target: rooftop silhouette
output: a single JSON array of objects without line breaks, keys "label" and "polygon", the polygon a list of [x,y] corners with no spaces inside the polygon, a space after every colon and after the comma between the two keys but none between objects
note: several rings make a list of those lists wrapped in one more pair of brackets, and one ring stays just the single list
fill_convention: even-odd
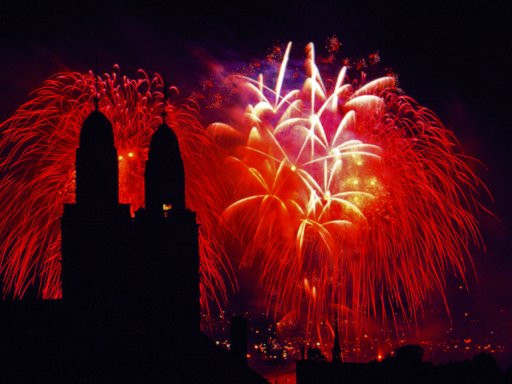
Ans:
[{"label": "rooftop silhouette", "polygon": [[512,371],[505,373],[501,371],[491,354],[483,353],[474,356],[472,360],[437,365],[423,361],[424,350],[419,345],[406,345],[397,349],[393,356],[389,356],[381,361],[376,360],[366,363],[342,362],[338,359],[333,347],[333,361],[327,361],[320,351],[314,348],[308,348],[307,358],[303,354],[301,360],[296,361],[296,384],[369,384],[373,383],[392,384],[494,384],[512,383]]}]

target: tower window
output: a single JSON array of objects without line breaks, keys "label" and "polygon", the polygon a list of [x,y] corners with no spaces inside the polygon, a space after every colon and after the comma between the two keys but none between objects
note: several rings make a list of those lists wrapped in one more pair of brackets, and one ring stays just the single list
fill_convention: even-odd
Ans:
[{"label": "tower window", "polygon": [[164,217],[168,217],[169,213],[170,212],[172,208],[172,204],[168,204],[164,203],[162,206],[162,210],[163,210]]}]

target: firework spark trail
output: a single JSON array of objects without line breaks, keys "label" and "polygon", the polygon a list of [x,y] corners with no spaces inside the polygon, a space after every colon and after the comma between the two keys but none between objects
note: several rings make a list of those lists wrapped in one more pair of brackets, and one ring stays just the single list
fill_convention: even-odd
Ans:
[{"label": "firework spark trail", "polygon": [[257,79],[241,76],[246,94],[254,100],[247,105],[244,122],[237,125],[213,124],[208,130],[218,143],[242,140],[242,145],[225,147],[230,153],[225,162],[235,188],[223,211],[222,222],[229,236],[239,240],[240,265],[257,266],[269,309],[276,315],[307,312],[307,335],[311,323],[331,322],[336,313],[342,323],[363,325],[366,319],[379,318],[385,321],[397,311],[412,321],[433,292],[439,292],[444,300],[445,274],[450,270],[464,278],[470,245],[481,242],[475,214],[479,207],[479,192],[486,189],[470,168],[455,138],[431,112],[397,90],[395,78],[390,76],[366,82],[364,73],[359,74],[362,81],[349,81],[346,66],[329,82],[324,82],[315,61],[314,45],[306,46],[306,78],[301,88],[287,89],[285,79],[291,44],[287,48],[273,87],[268,86],[260,74]]},{"label": "firework spark trail", "polygon": [[[0,192],[0,211],[5,213],[0,220],[0,265],[4,286],[4,295],[21,297],[36,280],[39,284],[39,295],[45,298],[57,298],[61,296],[60,277],[60,224],[63,202],[74,202],[74,172],[75,152],[82,123],[93,107],[92,101],[98,86],[100,110],[112,121],[119,157],[120,201],[131,204],[133,212],[143,206],[144,167],[151,134],[161,122],[162,92],[163,83],[158,74],[151,78],[142,70],[134,80],[120,75],[116,67],[113,73],[95,77],[92,73],[64,72],[51,77],[9,118],[0,124]],[[216,162],[211,160],[219,153],[209,141],[197,119],[198,110],[194,102],[186,101],[177,106],[167,104],[168,122],[177,134],[183,154],[187,177],[187,204],[197,212],[200,224],[201,282],[202,303],[212,300],[220,302],[226,292],[222,274],[228,269],[214,240],[215,228],[214,216],[217,198],[201,183],[205,172],[215,172]]]}]

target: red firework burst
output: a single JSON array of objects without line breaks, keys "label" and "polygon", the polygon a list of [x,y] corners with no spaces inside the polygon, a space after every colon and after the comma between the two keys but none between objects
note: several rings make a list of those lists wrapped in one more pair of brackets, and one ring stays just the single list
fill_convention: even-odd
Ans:
[{"label": "red firework burst", "polygon": [[399,313],[412,320],[433,292],[439,292],[444,299],[445,275],[450,270],[464,277],[471,243],[479,244],[480,238],[475,215],[482,183],[472,171],[453,134],[445,128],[436,116],[397,89],[395,77],[384,77],[367,82],[363,73],[357,81],[349,82],[346,66],[329,83],[323,80],[316,64],[313,44],[307,46],[305,83],[295,89],[286,89],[286,71],[291,47],[289,43],[285,53],[273,88],[268,87],[261,74],[257,79],[241,76],[241,98],[251,98],[241,123],[229,125],[219,123],[209,126],[210,135],[227,150],[225,178],[233,185],[232,194],[222,202],[222,222],[227,234],[223,235],[226,247],[233,248],[233,239],[239,242],[234,253],[242,254],[239,264],[256,267],[266,298],[267,307],[277,316],[306,317],[307,335],[311,324],[321,333],[318,325],[338,317],[342,324],[355,324],[360,328],[369,319],[385,319]]}]

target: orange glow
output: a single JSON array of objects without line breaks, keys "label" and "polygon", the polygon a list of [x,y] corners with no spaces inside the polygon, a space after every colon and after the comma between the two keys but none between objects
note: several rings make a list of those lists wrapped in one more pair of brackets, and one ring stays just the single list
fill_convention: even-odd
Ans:
[{"label": "orange glow", "polygon": [[165,211],[170,211],[172,209],[172,205],[170,204],[163,204],[162,206],[162,210]]}]

